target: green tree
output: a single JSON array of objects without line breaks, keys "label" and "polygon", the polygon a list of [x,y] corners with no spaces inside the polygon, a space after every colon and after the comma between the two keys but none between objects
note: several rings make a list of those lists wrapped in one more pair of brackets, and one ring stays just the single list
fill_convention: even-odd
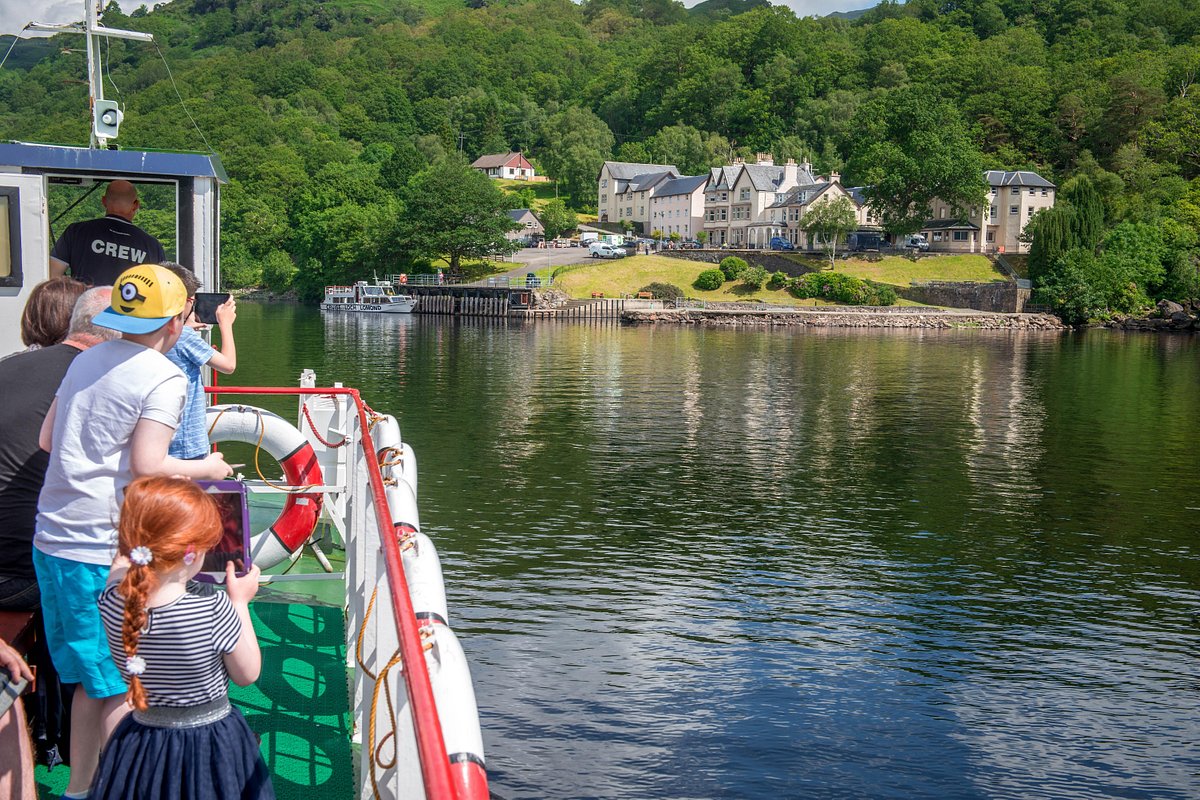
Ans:
[{"label": "green tree", "polygon": [[1104,204],[1092,181],[1085,174],[1074,178],[1065,185],[1061,196],[1070,204],[1074,214],[1073,222],[1076,240],[1079,246],[1086,248],[1095,248],[1099,243],[1105,231],[1105,209]]},{"label": "green tree", "polygon": [[[1074,209],[1069,204],[1063,203],[1038,212],[1027,225],[1023,235],[1031,241],[1028,262],[1029,277],[1036,283],[1050,271],[1063,254],[1079,245]],[[1081,274],[1080,269],[1075,272]]]},{"label": "green tree", "polygon": [[817,201],[808,208],[800,220],[800,227],[809,236],[810,240],[818,244],[829,259],[830,270],[835,265],[838,243],[857,227],[857,220],[854,205],[849,198],[843,196],[833,200]]},{"label": "green tree", "polygon": [[572,209],[568,208],[565,202],[559,198],[555,198],[547,203],[538,215],[546,233],[547,238],[554,239],[563,234],[574,230],[578,225],[576,213]]},{"label": "green tree", "polygon": [[570,197],[575,208],[590,206],[596,197],[596,180],[604,161],[610,157],[615,139],[606,124],[589,109],[571,107],[548,118],[542,132],[546,145],[541,152],[541,159],[549,176],[558,181],[560,186]]},{"label": "green tree", "polygon": [[894,234],[902,235],[918,230],[932,215],[932,203],[937,198],[950,205],[956,216],[965,216],[968,208],[983,205],[987,189],[982,156],[959,112],[950,104],[923,93],[902,92],[864,108],[858,116],[860,129],[848,169],[865,185],[864,193],[869,204],[880,216],[884,228]]},{"label": "green tree", "polygon": [[434,164],[411,179],[402,196],[406,208],[396,227],[395,247],[409,257],[445,260],[452,275],[460,272],[463,259],[511,250],[511,244],[504,234],[520,227],[508,217],[504,196],[491,179],[456,159],[447,158]]}]

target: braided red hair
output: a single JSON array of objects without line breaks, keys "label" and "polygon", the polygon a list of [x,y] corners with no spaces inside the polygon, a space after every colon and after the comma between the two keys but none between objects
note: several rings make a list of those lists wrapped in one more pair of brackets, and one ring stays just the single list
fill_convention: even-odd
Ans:
[{"label": "braided red hair", "polygon": [[[158,586],[158,575],[178,567],[188,552],[207,550],[216,544],[221,534],[221,520],[215,501],[191,480],[181,478],[145,477],[134,480],[126,489],[118,529],[118,551],[128,558],[134,548],[143,547],[150,549],[153,558],[147,566],[132,562],[118,589],[125,602],[122,640],[126,658],[136,657],[140,637],[148,622],[147,597]],[[144,689],[138,676],[131,673],[127,698],[132,707],[143,710],[147,707]]]}]

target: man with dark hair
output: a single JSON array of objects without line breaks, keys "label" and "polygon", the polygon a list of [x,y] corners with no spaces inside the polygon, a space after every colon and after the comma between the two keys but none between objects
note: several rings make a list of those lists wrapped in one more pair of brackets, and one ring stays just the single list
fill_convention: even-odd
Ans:
[{"label": "man with dark hair", "polygon": [[109,184],[101,201],[108,214],[103,218],[70,224],[54,246],[50,257],[51,277],[63,276],[69,267],[73,278],[91,285],[111,285],[122,272],[131,266],[147,263],[160,263],[165,260],[165,252],[159,241],[134,224],[133,219],[140,207],[137,191],[133,184],[125,180],[114,180]]}]

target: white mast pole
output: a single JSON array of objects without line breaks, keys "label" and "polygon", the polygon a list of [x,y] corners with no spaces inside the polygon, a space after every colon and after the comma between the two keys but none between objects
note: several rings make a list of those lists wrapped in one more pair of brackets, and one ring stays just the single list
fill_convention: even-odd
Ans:
[{"label": "white mast pole", "polygon": [[[99,41],[99,36],[95,33],[98,26],[98,6],[104,0],[85,0],[85,7],[84,32],[86,40],[88,67],[89,95],[89,114],[95,114],[96,100],[104,100],[102,68]],[[90,145],[94,150],[101,142],[92,125],[90,136]]]}]

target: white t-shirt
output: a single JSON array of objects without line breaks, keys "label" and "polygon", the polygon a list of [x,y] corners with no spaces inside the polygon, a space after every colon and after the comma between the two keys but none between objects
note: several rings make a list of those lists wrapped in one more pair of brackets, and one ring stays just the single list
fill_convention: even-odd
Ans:
[{"label": "white t-shirt", "polygon": [[115,527],[125,486],[131,481],[130,444],[134,428],[142,418],[177,428],[188,385],[182,372],[159,352],[126,340],[114,340],[89,348],[74,359],[58,390],[53,433],[53,448],[38,506],[37,531],[33,544],[43,553],[70,560],[95,564],[109,564],[115,553]]}]

